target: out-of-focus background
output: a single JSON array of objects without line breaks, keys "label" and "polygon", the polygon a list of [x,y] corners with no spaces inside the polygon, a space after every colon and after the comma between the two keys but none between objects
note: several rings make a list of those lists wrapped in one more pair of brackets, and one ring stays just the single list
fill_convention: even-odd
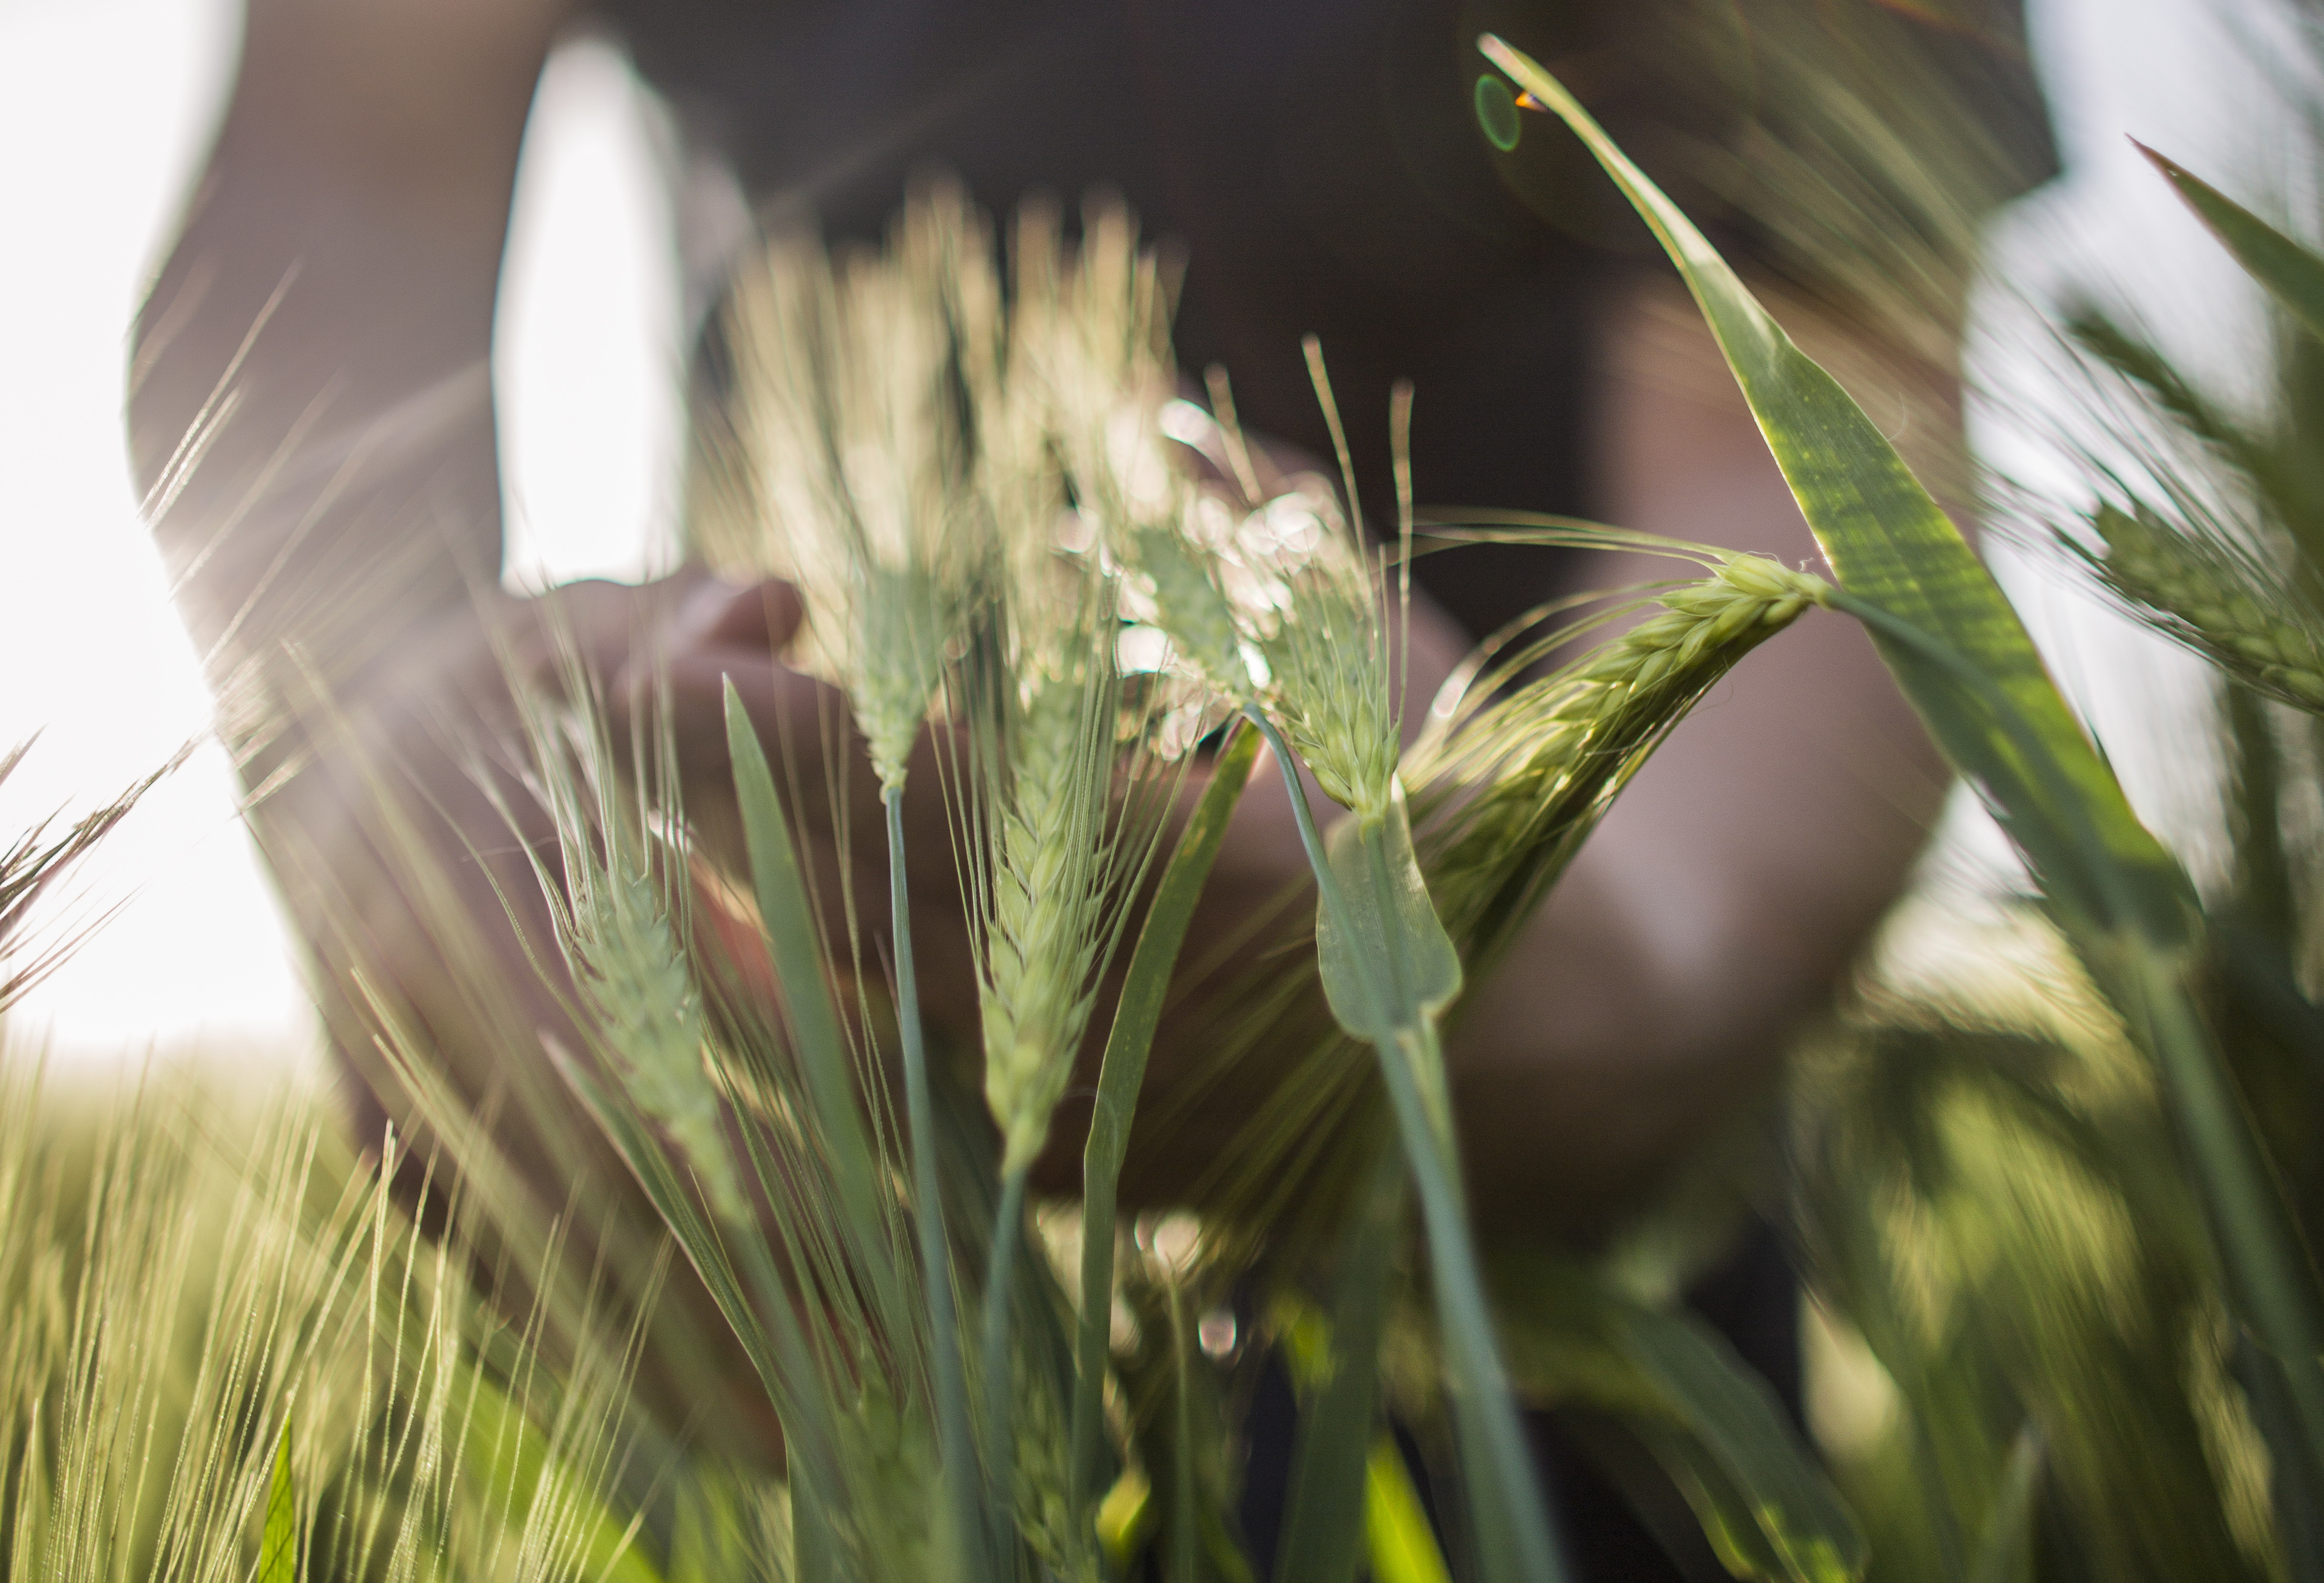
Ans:
[{"label": "out-of-focus background", "polygon": [[[39,732],[37,749],[0,792],[0,834],[98,804],[205,733],[208,701],[140,518],[120,433],[127,327],[202,159],[230,81],[240,10],[235,0],[0,0],[0,748]],[[576,37],[551,59],[525,140],[495,348],[512,582],[535,586],[575,575],[640,576],[669,556],[685,312],[672,234],[673,152],[656,107],[604,40]],[[2255,327],[2236,318],[2233,266],[2203,241],[2125,139],[2135,135],[2227,181],[2264,168],[2269,131],[2233,87],[2255,69],[2234,0],[2034,0],[2033,32],[2069,164],[2068,175],[2003,219],[1970,374],[2006,399],[1979,416],[1977,437],[1989,458],[2034,484],[2052,473],[2024,417],[2049,378],[2039,338],[2009,296],[2073,279],[2110,281],[2195,370],[2230,375]],[[192,1046],[296,1063],[312,1045],[311,1015],[271,897],[237,821],[231,771],[214,744],[156,790],[47,909],[53,928],[106,919],[91,941],[14,1015],[14,1031],[64,1062],[99,1063]],[[2068,691],[2100,725],[2184,695],[2188,661],[2106,616],[2053,570],[2019,559],[2006,574]],[[2123,766],[2144,810],[2167,830],[2210,794],[2205,766],[2158,759]],[[1945,866],[1972,878],[2005,862],[1976,811],[1959,804],[1944,832]]]}]

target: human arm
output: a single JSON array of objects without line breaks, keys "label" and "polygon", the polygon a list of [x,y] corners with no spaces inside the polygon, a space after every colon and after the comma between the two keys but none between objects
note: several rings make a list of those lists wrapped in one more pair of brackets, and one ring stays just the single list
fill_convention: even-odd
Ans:
[{"label": "human arm", "polygon": [[362,5],[250,0],[241,63],[226,117],[180,236],[136,324],[129,416],[131,454],[188,621],[221,690],[255,684],[293,643],[335,687],[363,691],[416,633],[473,610],[473,589],[497,580],[501,538],[489,367],[492,315],[519,147],[533,85],[565,0],[396,0]]}]

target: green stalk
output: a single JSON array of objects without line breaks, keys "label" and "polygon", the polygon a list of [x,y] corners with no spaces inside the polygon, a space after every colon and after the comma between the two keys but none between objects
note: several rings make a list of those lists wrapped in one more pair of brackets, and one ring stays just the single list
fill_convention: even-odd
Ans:
[{"label": "green stalk", "polygon": [[980,1390],[982,1410],[981,1429],[985,1448],[986,1508],[998,1518],[991,1538],[1003,1560],[1002,1573],[1011,1570],[1004,1562],[1014,1505],[1014,1452],[1010,1388],[1011,1381],[1010,1318],[1015,1265],[1022,1237],[1028,1168],[1020,1168],[1005,1174],[992,1231],[982,1299]]},{"label": "green stalk", "polygon": [[1403,898],[1388,861],[1385,822],[1360,823],[1354,835],[1364,845],[1371,926],[1367,930],[1342,888],[1305,797],[1296,759],[1267,717],[1254,707],[1245,711],[1277,756],[1303,843],[1315,873],[1323,918],[1335,919],[1351,951],[1371,946],[1370,963],[1396,998],[1384,1007],[1375,977],[1360,970],[1344,976],[1333,999],[1342,1023],[1360,1023],[1375,1046],[1420,1203],[1435,1303],[1444,1332],[1456,1435],[1462,1450],[1463,1480],[1487,1578],[1561,1579],[1563,1571],[1494,1332],[1461,1183],[1436,1024],[1422,1004]]},{"label": "green stalk", "polygon": [[1190,1344],[1183,1290],[1174,1275],[1167,1288],[1167,1302],[1174,1375],[1172,1455],[1173,1471],[1170,1538],[1167,1561],[1167,1583],[1201,1583],[1201,1542],[1196,1504],[1191,1390]]},{"label": "green stalk", "polygon": [[975,1454],[969,1417],[947,1245],[938,1187],[936,1131],[911,937],[901,785],[890,785],[881,792],[886,818],[898,1017],[903,1061],[908,1126],[911,1142],[916,1228],[922,1266],[938,1431],[942,1505],[939,1554],[949,1549],[964,1577],[978,1578],[986,1573],[984,1545],[974,1493]]},{"label": "green stalk", "polygon": [[[1563,1578],[1539,1485],[1492,1326],[1454,1155],[1450,1146],[1428,1147],[1435,1125],[1413,1069],[1382,1051],[1382,1065],[1416,1182],[1429,1250],[1429,1265],[1452,1375],[1454,1422],[1466,1465],[1463,1470],[1488,1574],[1541,1579]],[[1409,1032],[1408,1054],[1442,1063],[1434,1024],[1424,1023]]]}]

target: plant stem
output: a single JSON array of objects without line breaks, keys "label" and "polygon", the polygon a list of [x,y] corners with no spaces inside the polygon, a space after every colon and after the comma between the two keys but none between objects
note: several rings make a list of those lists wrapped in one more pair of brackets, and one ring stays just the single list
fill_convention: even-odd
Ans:
[{"label": "plant stem", "polygon": [[[1364,986],[1373,1003],[1366,1017],[1388,1033],[1373,1039],[1420,1202],[1434,1297],[1445,1337],[1455,1423],[1485,1575],[1489,1578],[1559,1579],[1564,1575],[1538,1482],[1501,1361],[1471,1231],[1443,1078],[1443,1054],[1434,1019],[1404,992],[1411,978],[1397,925],[1397,904],[1379,829],[1360,826],[1355,833],[1368,849],[1374,914],[1381,922],[1381,971],[1395,997],[1393,1015],[1379,1015],[1379,986]],[[1324,911],[1352,920],[1299,780],[1297,762],[1262,712],[1246,710],[1277,757]]]},{"label": "plant stem", "polygon": [[884,787],[897,1005],[911,1150],[915,1220],[923,1278],[939,1446],[941,1499],[939,1556],[948,1549],[962,1576],[973,1578],[985,1575],[985,1549],[975,1496],[975,1453],[968,1412],[948,1249],[938,1184],[936,1133],[910,929],[906,846],[901,815],[902,786]]},{"label": "plant stem", "polygon": [[1440,1138],[1416,1076],[1421,1070],[1442,1071],[1442,1054],[1434,1024],[1424,1022],[1398,1035],[1397,1052],[1381,1049],[1381,1065],[1414,1176],[1428,1244],[1428,1261],[1452,1375],[1453,1414],[1486,1561],[1487,1575],[1554,1580],[1563,1576],[1532,1459],[1499,1354],[1473,1242],[1455,1154]]}]

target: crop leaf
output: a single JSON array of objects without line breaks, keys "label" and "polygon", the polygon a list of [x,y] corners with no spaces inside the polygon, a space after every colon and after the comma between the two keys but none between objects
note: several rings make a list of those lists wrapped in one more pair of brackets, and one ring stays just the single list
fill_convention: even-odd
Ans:
[{"label": "crop leaf", "polygon": [[1095,1498],[1102,1446],[1102,1408],[1113,1295],[1117,1191],[1147,1061],[1176,964],[1195,907],[1257,758],[1260,739],[1255,731],[1242,730],[1227,743],[1213,763],[1209,784],[1175,848],[1139,934],[1109,1033],[1084,1154],[1081,1303],[1076,1346],[1078,1363],[1072,1414],[1073,1503],[1076,1521]]},{"label": "crop leaf", "polygon": [[272,1467],[263,1531],[258,1583],[299,1583],[299,1563],[295,1488],[291,1463],[290,1425],[286,1416]]},{"label": "crop leaf", "polygon": [[[1944,754],[1978,789],[2043,884],[2049,906],[2161,1077],[2197,1173],[2230,1300],[2259,1345],[2280,1364],[2284,1424],[2297,1424],[2298,1441],[2275,1447],[2279,1458],[2324,1468],[2324,1301],[2311,1261],[2187,981],[2197,960],[2197,907],[2185,874],[2144,826],[2050,679],[2024,626],[1988,572],[1878,429],[1832,377],[1799,350],[1700,232],[1539,64],[1488,33],[1479,48],[1578,134],[1650,226],[1685,280],[1843,589],[1832,603],[1859,618]],[[2303,295],[2324,277],[2211,205],[2273,272],[2272,289],[2296,292],[2324,323],[2324,298]]]},{"label": "crop leaf", "polygon": [[2324,340],[2324,257],[2288,236],[2163,155],[2142,144],[2135,144],[2250,274],[2311,334]]},{"label": "crop leaf", "polygon": [[859,1266],[872,1283],[890,1324],[899,1324],[905,1311],[897,1270],[879,1233],[886,1222],[873,1183],[880,1166],[857,1103],[848,1045],[823,966],[824,953],[816,920],[765,753],[730,678],[724,684],[725,719],[734,783],[761,926],[797,1054],[801,1065],[841,1204],[840,1222]]},{"label": "crop leaf", "polygon": [[1653,1308],[1623,1296],[1601,1280],[1555,1260],[1513,1257],[1498,1271],[1511,1311],[1525,1316],[1511,1326],[1512,1374],[1536,1399],[1576,1403],[1613,1414],[1637,1437],[1681,1490],[1721,1561],[1735,1576],[1767,1583],[1849,1583],[1863,1575],[1868,1552],[1853,1518],[1768,1388],[1708,1326],[1690,1315]]},{"label": "crop leaf", "polygon": [[1379,1354],[1388,1306],[1395,1251],[1401,1240],[1407,1204],[1405,1161],[1391,1139],[1382,1139],[1360,1201],[1341,1237],[1333,1316],[1328,1322],[1290,1295],[1277,1300],[1274,1317],[1296,1382],[1305,1396],[1294,1454],[1275,1583],[1350,1583],[1357,1569],[1360,1536],[1375,1553],[1385,1545],[1402,1556],[1413,1549],[1399,1511],[1374,1510],[1379,1499],[1395,1500],[1372,1468],[1380,1402]]}]

